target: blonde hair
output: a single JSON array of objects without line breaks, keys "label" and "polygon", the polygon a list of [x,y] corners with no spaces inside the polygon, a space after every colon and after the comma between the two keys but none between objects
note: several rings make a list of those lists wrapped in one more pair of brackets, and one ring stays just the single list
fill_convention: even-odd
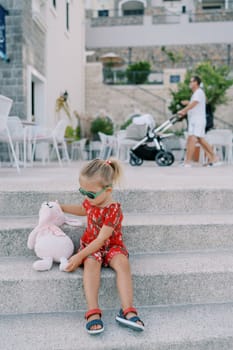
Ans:
[{"label": "blonde hair", "polygon": [[104,187],[105,186],[112,185],[121,181],[122,175],[123,174],[121,165],[119,161],[115,159],[111,158],[107,160],[97,159],[95,159],[91,161],[82,169],[80,173],[80,177],[84,177],[92,180],[96,180],[100,185]]}]

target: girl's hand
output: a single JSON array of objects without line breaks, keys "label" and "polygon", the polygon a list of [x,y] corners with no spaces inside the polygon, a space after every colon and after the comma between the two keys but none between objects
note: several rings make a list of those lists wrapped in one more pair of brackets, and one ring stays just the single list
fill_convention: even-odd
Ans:
[{"label": "girl's hand", "polygon": [[69,272],[72,272],[76,270],[82,263],[82,258],[81,258],[79,253],[78,253],[74,255],[68,260],[68,264],[65,270],[65,271]]}]

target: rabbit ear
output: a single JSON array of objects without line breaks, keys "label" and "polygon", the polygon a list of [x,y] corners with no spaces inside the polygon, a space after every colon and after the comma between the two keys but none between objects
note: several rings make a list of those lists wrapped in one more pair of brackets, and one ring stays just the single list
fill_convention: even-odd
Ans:
[{"label": "rabbit ear", "polygon": [[65,217],[65,221],[64,223],[69,225],[72,226],[81,226],[82,224],[82,222],[78,219],[70,218],[66,216]]}]

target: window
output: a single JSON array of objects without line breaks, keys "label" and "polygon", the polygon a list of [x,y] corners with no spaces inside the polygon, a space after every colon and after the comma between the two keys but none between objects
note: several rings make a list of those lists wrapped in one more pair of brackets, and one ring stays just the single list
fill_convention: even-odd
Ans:
[{"label": "window", "polygon": [[131,9],[127,10],[124,10],[123,13],[124,16],[141,15],[145,14],[144,13],[144,9]]},{"label": "window", "polygon": [[98,17],[108,17],[109,15],[109,11],[107,10],[98,10]]},{"label": "window", "polygon": [[69,1],[66,1],[66,28],[68,32],[70,28],[69,17],[69,4],[70,6]]},{"label": "window", "polygon": [[122,6],[122,12],[124,16],[144,15],[144,4],[143,2],[135,1],[127,1],[129,2],[125,2]]},{"label": "window", "polygon": [[212,10],[221,9],[222,8],[221,5],[211,5],[213,6],[209,5],[211,6],[202,6],[202,9],[205,10]]},{"label": "window", "polygon": [[205,10],[217,10],[225,7],[225,0],[203,0],[202,3],[202,9]]}]

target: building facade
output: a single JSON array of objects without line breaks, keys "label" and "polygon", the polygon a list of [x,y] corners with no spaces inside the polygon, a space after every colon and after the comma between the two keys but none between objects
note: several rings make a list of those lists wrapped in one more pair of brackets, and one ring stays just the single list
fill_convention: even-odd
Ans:
[{"label": "building facade", "polygon": [[56,119],[56,112],[55,108],[57,98],[67,90],[71,111],[84,112],[85,86],[84,82],[85,50],[84,1],[68,0],[2,0],[1,4],[8,13],[5,20],[6,49],[8,60],[0,59],[0,76],[1,80],[0,93],[13,99],[13,106],[10,114],[18,116],[29,121],[33,120],[37,123],[44,126],[54,126]]},{"label": "building facade", "polygon": [[[233,0],[86,0],[86,48],[93,54],[88,57],[89,67],[87,65],[87,97],[86,110],[91,115],[95,114],[101,109],[105,109],[117,123],[121,123],[130,113],[139,108],[142,112],[156,114],[158,119],[163,122],[168,110],[163,113],[164,108],[161,103],[168,107],[171,96],[170,89],[175,89],[176,85],[171,78],[175,77],[183,78],[183,72],[203,61],[210,61],[215,65],[227,64],[233,70]],[[100,77],[101,67],[101,56],[108,53],[113,53],[121,57],[125,64],[118,69],[125,70],[130,63],[141,61],[148,61],[155,76],[156,81],[154,85],[144,85],[143,90],[138,86],[126,85],[119,83],[111,85],[115,79],[111,79],[111,84],[106,86],[104,74]],[[229,124],[221,124],[220,128],[232,123],[232,112],[233,90],[229,89],[229,104],[222,107],[215,112],[221,119]],[[98,71],[99,82],[98,89],[96,80],[93,76],[92,71]],[[118,103],[120,97],[123,103]],[[98,92],[98,98],[94,98]],[[107,94],[112,98],[106,98]],[[158,84],[157,75],[160,79]]]},{"label": "building facade", "polygon": [[87,14],[86,37],[86,44],[88,49],[96,51],[96,61],[100,55],[110,51],[117,53],[127,62],[142,60],[149,60],[154,69],[162,69],[164,62],[166,67],[170,63],[165,54],[160,50],[164,46],[170,50],[181,53],[186,59],[185,65],[188,67],[197,61],[212,58],[224,60],[228,63],[233,51],[233,41],[232,37],[233,27],[233,0],[177,0],[173,1],[165,0],[92,0],[86,1]]}]

